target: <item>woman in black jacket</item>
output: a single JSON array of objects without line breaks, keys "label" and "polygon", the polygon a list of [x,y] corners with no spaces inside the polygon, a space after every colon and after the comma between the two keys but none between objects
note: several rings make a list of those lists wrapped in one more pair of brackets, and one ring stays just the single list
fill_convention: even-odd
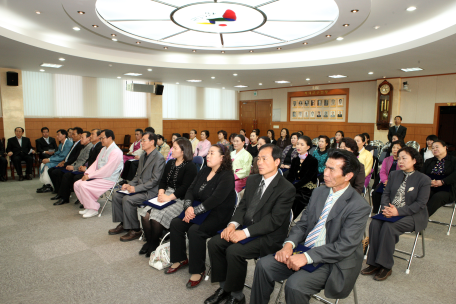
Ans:
[{"label": "woman in black jacket", "polygon": [[146,258],[150,256],[151,252],[155,251],[161,241],[159,239],[162,234],[164,229],[168,229],[172,220],[181,213],[184,203],[184,198],[187,191],[197,174],[197,170],[195,165],[192,161],[193,157],[192,146],[188,139],[180,137],[173,144],[173,159],[167,162],[161,179],[159,185],[158,198],[158,202],[176,201],[177,202],[161,210],[155,209],[151,207],[145,207],[139,211],[141,218],[143,230],[147,240],[138,254],[146,254]]},{"label": "woman in black jacket", "polygon": [[[230,156],[229,149],[222,145],[214,145],[210,148],[207,158],[207,166],[201,170],[187,191],[184,205],[185,215],[184,219],[176,218],[172,220],[170,228],[171,236],[170,250],[171,252],[171,261],[173,265],[165,270],[165,274],[169,274],[174,273],[184,266],[189,264],[190,279],[187,284],[187,288],[192,288],[197,286],[203,278],[205,273],[206,249],[206,243],[207,239],[213,236],[220,230],[224,229],[229,222],[234,211],[236,199],[234,176],[232,172],[232,164]],[[200,225],[190,222],[195,216],[206,212],[210,212],[206,219]],[[187,259],[186,248],[186,233],[189,240],[189,256]],[[193,208],[192,204],[195,200],[202,203]]]},{"label": "woman in black jacket", "polygon": [[287,176],[287,180],[294,184],[296,191],[295,201],[292,207],[293,215],[293,220],[298,216],[307,205],[313,191],[316,187],[318,171],[318,160],[307,152],[312,146],[312,140],[307,136],[301,136],[298,140],[296,148],[299,157],[294,158]]}]

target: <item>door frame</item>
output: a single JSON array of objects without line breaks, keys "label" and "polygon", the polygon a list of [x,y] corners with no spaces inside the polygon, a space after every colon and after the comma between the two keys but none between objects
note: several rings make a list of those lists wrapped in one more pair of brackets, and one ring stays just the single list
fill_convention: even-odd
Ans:
[{"label": "door frame", "polygon": [[[255,103],[264,101],[269,102],[270,102],[270,124],[272,129],[272,115],[273,99],[259,99],[257,100],[240,100],[239,103],[239,119],[241,122],[242,114],[242,104],[244,103],[248,103],[253,102]],[[255,110],[255,114],[256,116],[256,112]]]},{"label": "door frame", "polygon": [[456,106],[456,103],[436,103],[435,106],[434,113],[433,130],[433,134],[436,134],[434,135],[439,136],[438,134],[438,130],[440,117],[440,107],[445,106]]}]

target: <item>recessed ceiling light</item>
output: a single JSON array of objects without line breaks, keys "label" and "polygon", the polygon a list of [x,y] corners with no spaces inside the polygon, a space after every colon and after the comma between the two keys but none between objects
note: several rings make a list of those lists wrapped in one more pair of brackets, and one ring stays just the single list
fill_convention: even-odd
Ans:
[{"label": "recessed ceiling light", "polygon": [[281,50],[283,48],[278,47],[277,50]]},{"label": "recessed ceiling light", "polygon": [[85,12],[83,11],[78,11],[77,13],[81,15],[85,14]]},{"label": "recessed ceiling light", "polygon": [[136,44],[140,44],[142,42],[137,41]]},{"label": "recessed ceiling light", "polygon": [[402,68],[401,70],[405,72],[409,72],[418,71],[424,70],[422,68],[418,67],[414,67],[412,68]]},{"label": "recessed ceiling light", "polygon": [[43,63],[39,66],[43,67],[58,68],[62,67],[64,65],[58,64],[47,63]]},{"label": "recessed ceiling light", "polygon": [[225,87],[222,87],[222,89],[225,89]]},{"label": "recessed ceiling light", "polygon": [[98,28],[100,26],[96,25],[91,25],[95,28]]},{"label": "recessed ceiling light", "polygon": [[242,81],[238,80],[237,83],[238,81],[238,83]]},{"label": "recessed ceiling light", "polygon": [[378,26],[374,26],[375,31],[376,30],[380,28],[380,26],[376,25]]},{"label": "recessed ceiling light", "polygon": [[345,78],[348,76],[342,75],[331,75],[327,77],[334,78]]},{"label": "recessed ceiling light", "polygon": [[73,30],[78,31],[80,31],[80,28],[78,27],[73,27]]},{"label": "recessed ceiling light", "polygon": [[193,50],[191,51],[195,53],[196,51],[197,50]]},{"label": "recessed ceiling light", "polygon": [[369,76],[370,75],[374,74],[374,72],[368,72]]},{"label": "recessed ceiling light", "polygon": [[153,70],[149,68],[150,69],[147,69],[149,72]]},{"label": "recessed ceiling light", "polygon": [[360,11],[357,9],[355,9],[350,11],[353,13],[356,13]]},{"label": "recessed ceiling light", "polygon": [[129,72],[131,73],[126,73],[123,75],[130,76],[140,76],[143,74],[139,73],[135,73]]},{"label": "recessed ceiling light", "polygon": [[347,27],[351,24],[343,24],[344,27]]},{"label": "recessed ceiling light", "polygon": [[406,9],[408,11],[415,11],[417,8],[415,6],[411,6]]},{"label": "recessed ceiling light", "polygon": [[221,51],[222,54],[226,53],[224,52],[226,51]]},{"label": "recessed ceiling light", "polygon": [[306,81],[309,81],[310,79],[311,78],[306,78]]},{"label": "recessed ceiling light", "polygon": [[59,61],[65,61],[65,58],[59,58]]},{"label": "recessed ceiling light", "polygon": [[280,84],[285,83],[290,83],[290,81],[280,80],[282,81],[276,81],[274,82]]},{"label": "recessed ceiling light", "polygon": [[214,75],[213,77],[212,75],[211,79],[215,79]]},{"label": "recessed ceiling light", "polygon": [[331,81],[328,81],[329,84]]},{"label": "recessed ceiling light", "polygon": [[168,47],[164,47],[164,49],[168,49]]},{"label": "recessed ceiling light", "polygon": [[255,51],[251,50],[248,52],[252,53]]},{"label": "recessed ceiling light", "polygon": [[327,38],[331,37],[331,35],[327,34],[329,35],[326,35]]},{"label": "recessed ceiling light", "polygon": [[121,79],[121,77],[119,76],[116,78]]},{"label": "recessed ceiling light", "polygon": [[112,64],[109,64],[109,67],[112,67]]},{"label": "recessed ceiling light", "polygon": [[180,82],[176,82],[177,86],[179,83]]},{"label": "recessed ceiling light", "polygon": [[307,42],[302,43],[305,45],[306,45],[309,43]]},{"label": "recessed ceiling light", "polygon": [[243,85],[235,85],[237,86],[233,86],[239,88],[244,88],[249,86]]},{"label": "recessed ceiling light", "polygon": [[386,76],[383,76],[383,78],[386,78]]},{"label": "recessed ceiling light", "polygon": [[344,39],[343,37],[338,37],[336,40],[340,41]]},{"label": "recessed ceiling light", "polygon": [[262,84],[263,83],[259,83],[260,87]]},{"label": "recessed ceiling light", "polygon": [[44,69],[40,69],[40,72],[44,72],[45,70]]},{"label": "recessed ceiling light", "polygon": [[117,42],[115,41],[119,41],[115,38],[112,38],[112,41]]},{"label": "recessed ceiling light", "polygon": [[111,34],[112,37],[116,37],[116,34]]},{"label": "recessed ceiling light", "polygon": [[202,82],[202,80],[192,79],[188,80],[185,81],[189,82]]},{"label": "recessed ceiling light", "polygon": [[237,76],[239,74],[233,74],[233,76]]},{"label": "recessed ceiling light", "polygon": [[40,11],[36,11],[36,14],[41,14],[41,12]]}]

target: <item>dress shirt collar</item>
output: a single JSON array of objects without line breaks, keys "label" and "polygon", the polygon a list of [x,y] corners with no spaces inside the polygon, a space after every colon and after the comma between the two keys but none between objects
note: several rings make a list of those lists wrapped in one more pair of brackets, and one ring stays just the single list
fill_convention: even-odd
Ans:
[{"label": "dress shirt collar", "polygon": [[263,181],[264,181],[263,193],[262,193],[263,195],[266,189],[267,189],[269,185],[274,179],[277,175],[278,174],[278,170],[274,175],[266,179],[265,179],[263,175],[262,180]]},{"label": "dress shirt collar", "polygon": [[48,145],[50,142],[50,138],[49,137],[45,138],[47,137],[42,137],[46,142]]},{"label": "dress shirt collar", "polygon": [[333,192],[333,188],[330,189],[329,195],[333,195],[334,199],[332,200],[334,201],[340,197],[348,188],[350,185],[350,183],[348,183],[348,184],[345,188],[340,190],[336,192]]},{"label": "dress shirt collar", "polygon": [[360,155],[365,149],[364,146],[359,152]]}]

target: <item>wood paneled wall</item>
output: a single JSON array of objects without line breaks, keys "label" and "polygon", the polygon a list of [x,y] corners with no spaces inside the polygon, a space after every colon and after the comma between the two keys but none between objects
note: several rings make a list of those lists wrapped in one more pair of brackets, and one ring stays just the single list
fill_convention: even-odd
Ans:
[{"label": "wood paneled wall", "polygon": [[132,143],[135,140],[134,131],[137,128],[145,129],[148,125],[148,119],[109,119],[87,118],[52,118],[48,119],[38,118],[25,118],[25,128],[27,137],[31,139],[33,146],[35,139],[41,137],[41,128],[45,126],[49,128],[50,132],[50,136],[55,138],[56,131],[59,129],[67,129],[73,127],[80,127],[85,131],[89,131],[96,128],[103,129],[112,129],[116,138],[115,140],[117,144],[123,144],[125,134],[130,134]]},{"label": "wood paneled wall", "polygon": [[438,135],[434,133],[435,124],[403,124],[407,129],[406,137],[405,138],[405,142],[412,141],[416,141],[420,144],[420,148],[422,148],[426,146],[426,137],[433,134]]},{"label": "wood paneled wall", "polygon": [[172,133],[180,133],[181,135],[184,133],[189,133],[191,129],[195,129],[198,133],[197,138],[200,139],[200,134],[202,130],[208,130],[211,136],[207,139],[212,143],[218,142],[217,131],[221,130],[225,130],[229,136],[232,132],[238,134],[241,128],[241,124],[239,120],[163,120],[163,135],[169,143],[172,137]]}]

